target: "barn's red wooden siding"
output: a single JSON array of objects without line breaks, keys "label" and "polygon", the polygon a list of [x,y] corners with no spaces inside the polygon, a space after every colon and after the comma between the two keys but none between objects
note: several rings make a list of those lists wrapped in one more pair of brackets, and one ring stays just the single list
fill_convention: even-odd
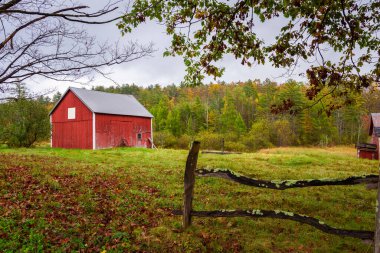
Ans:
[{"label": "barn's red wooden siding", "polygon": [[[60,102],[51,115],[52,119],[52,147],[69,148],[92,149],[92,113],[81,101],[72,91],[68,91],[64,98]],[[75,119],[68,119],[68,108],[73,108],[71,107],[76,107]]]},{"label": "barn's red wooden siding", "polygon": [[[96,134],[96,148],[106,148],[119,146],[124,140],[124,144],[128,146],[143,147],[151,147],[151,142],[150,144],[149,138],[151,138],[151,120],[150,118],[131,116],[114,115],[104,114],[95,114]],[[138,140],[138,134],[141,133],[141,141]]]},{"label": "barn's red wooden siding", "polygon": [[367,150],[362,150],[358,149],[357,152],[358,159],[359,158],[361,158],[373,160],[377,160],[379,159],[378,155],[378,151],[376,150],[371,151]]}]

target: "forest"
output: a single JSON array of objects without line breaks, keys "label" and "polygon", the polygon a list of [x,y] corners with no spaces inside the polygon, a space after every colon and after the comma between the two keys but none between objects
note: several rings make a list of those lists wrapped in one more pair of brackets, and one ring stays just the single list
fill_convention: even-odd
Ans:
[{"label": "forest", "polygon": [[[319,97],[311,100],[305,95],[308,88],[305,84],[291,80],[281,84],[268,80],[263,81],[257,80],[232,83],[212,83],[195,87],[172,85],[164,86],[154,85],[144,88],[133,84],[107,87],[99,86],[92,87],[93,90],[134,95],[154,116],[154,141],[157,147],[174,148],[188,148],[189,143],[194,139],[201,140],[203,148],[221,150],[223,141],[225,150],[238,151],[253,151],[265,148],[284,146],[318,146],[345,145],[368,141],[368,113],[380,112],[380,91],[376,89],[368,89],[359,94],[350,94],[351,102],[340,107],[338,101],[322,91]],[[326,104],[332,104],[332,99],[337,108],[326,108]],[[291,104],[283,110],[283,104]]]}]

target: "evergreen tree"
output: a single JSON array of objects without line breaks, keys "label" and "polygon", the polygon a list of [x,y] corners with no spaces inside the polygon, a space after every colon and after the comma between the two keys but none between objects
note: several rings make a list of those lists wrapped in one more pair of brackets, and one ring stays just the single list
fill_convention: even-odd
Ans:
[{"label": "evergreen tree", "polygon": [[245,123],[241,115],[239,114],[241,113],[237,113],[237,115],[235,119],[235,122],[234,127],[235,131],[238,135],[239,136],[245,133],[247,130]]},{"label": "evergreen tree", "polygon": [[175,136],[180,136],[182,132],[181,129],[180,115],[180,111],[176,108],[172,109],[174,110],[169,111],[166,123],[166,128]]},{"label": "evergreen tree", "polygon": [[224,105],[220,119],[221,125],[221,132],[223,133],[230,132],[234,132],[235,130],[237,114],[238,114],[235,108],[235,105],[232,96],[228,93],[225,97],[224,101]]}]

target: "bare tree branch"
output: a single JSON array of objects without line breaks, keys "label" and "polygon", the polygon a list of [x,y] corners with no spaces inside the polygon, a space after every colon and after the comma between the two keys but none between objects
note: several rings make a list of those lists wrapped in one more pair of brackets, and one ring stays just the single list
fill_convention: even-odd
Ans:
[{"label": "bare tree branch", "polygon": [[126,63],[150,55],[153,51],[153,44],[141,45],[136,42],[130,42],[125,45],[121,43],[110,44],[98,42],[95,37],[87,33],[84,27],[78,25],[78,23],[86,25],[99,25],[112,22],[120,18],[114,13],[119,7],[120,0],[108,1],[101,9],[93,11],[89,6],[77,4],[71,1],[63,3],[51,0],[28,0],[20,1],[12,0],[0,5],[0,92],[5,93],[14,85],[31,78],[41,77],[58,81],[83,82],[83,77],[91,81],[96,74],[109,79],[109,70],[107,74],[104,69],[116,65]]},{"label": "bare tree branch", "polygon": [[0,11],[4,11],[12,7],[18,3],[22,1],[20,0],[12,0],[4,4],[1,4],[0,7]]}]

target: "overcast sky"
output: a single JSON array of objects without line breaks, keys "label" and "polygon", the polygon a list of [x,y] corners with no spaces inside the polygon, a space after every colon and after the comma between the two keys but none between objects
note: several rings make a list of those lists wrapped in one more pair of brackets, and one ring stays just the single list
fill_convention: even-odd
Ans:
[{"label": "overcast sky", "polygon": [[[152,56],[114,67],[109,70],[113,73],[109,76],[119,84],[134,84],[145,87],[152,84],[158,84],[163,86],[171,84],[179,84],[182,80],[185,73],[184,63],[180,57],[163,57],[163,52],[170,44],[170,37],[165,34],[165,28],[157,23],[151,22],[138,27],[133,33],[122,37],[120,32],[117,28],[115,23],[92,26],[83,26],[87,31],[95,36],[98,40],[102,41],[106,40],[111,43],[120,40],[124,43],[131,41],[137,41],[142,44],[148,44],[152,41],[156,50]],[[257,79],[265,80],[267,78],[280,83],[292,78],[301,81],[306,80],[298,74],[304,72],[305,67],[304,64],[297,69],[292,76],[285,74],[287,71],[283,69],[276,69],[269,64],[263,65],[256,65],[250,68],[246,66],[242,66],[234,57],[227,55],[219,64],[225,68],[225,73],[218,81],[233,82]],[[272,40],[274,34],[276,34],[280,27],[284,25],[280,19],[272,22],[263,24],[259,22],[255,28],[255,32],[268,42]],[[37,92],[36,87],[40,90],[53,88],[57,91],[63,92],[69,86],[81,87],[78,84],[57,82],[42,79],[37,81],[38,85],[35,83],[28,83],[28,86]],[[106,86],[115,85],[111,81],[99,76],[86,87],[101,85]],[[105,1],[99,0],[91,1],[94,8],[101,5]],[[205,83],[216,82],[211,78],[207,78]],[[124,9],[120,9],[120,13]],[[82,1],[88,3],[89,1]]]}]

